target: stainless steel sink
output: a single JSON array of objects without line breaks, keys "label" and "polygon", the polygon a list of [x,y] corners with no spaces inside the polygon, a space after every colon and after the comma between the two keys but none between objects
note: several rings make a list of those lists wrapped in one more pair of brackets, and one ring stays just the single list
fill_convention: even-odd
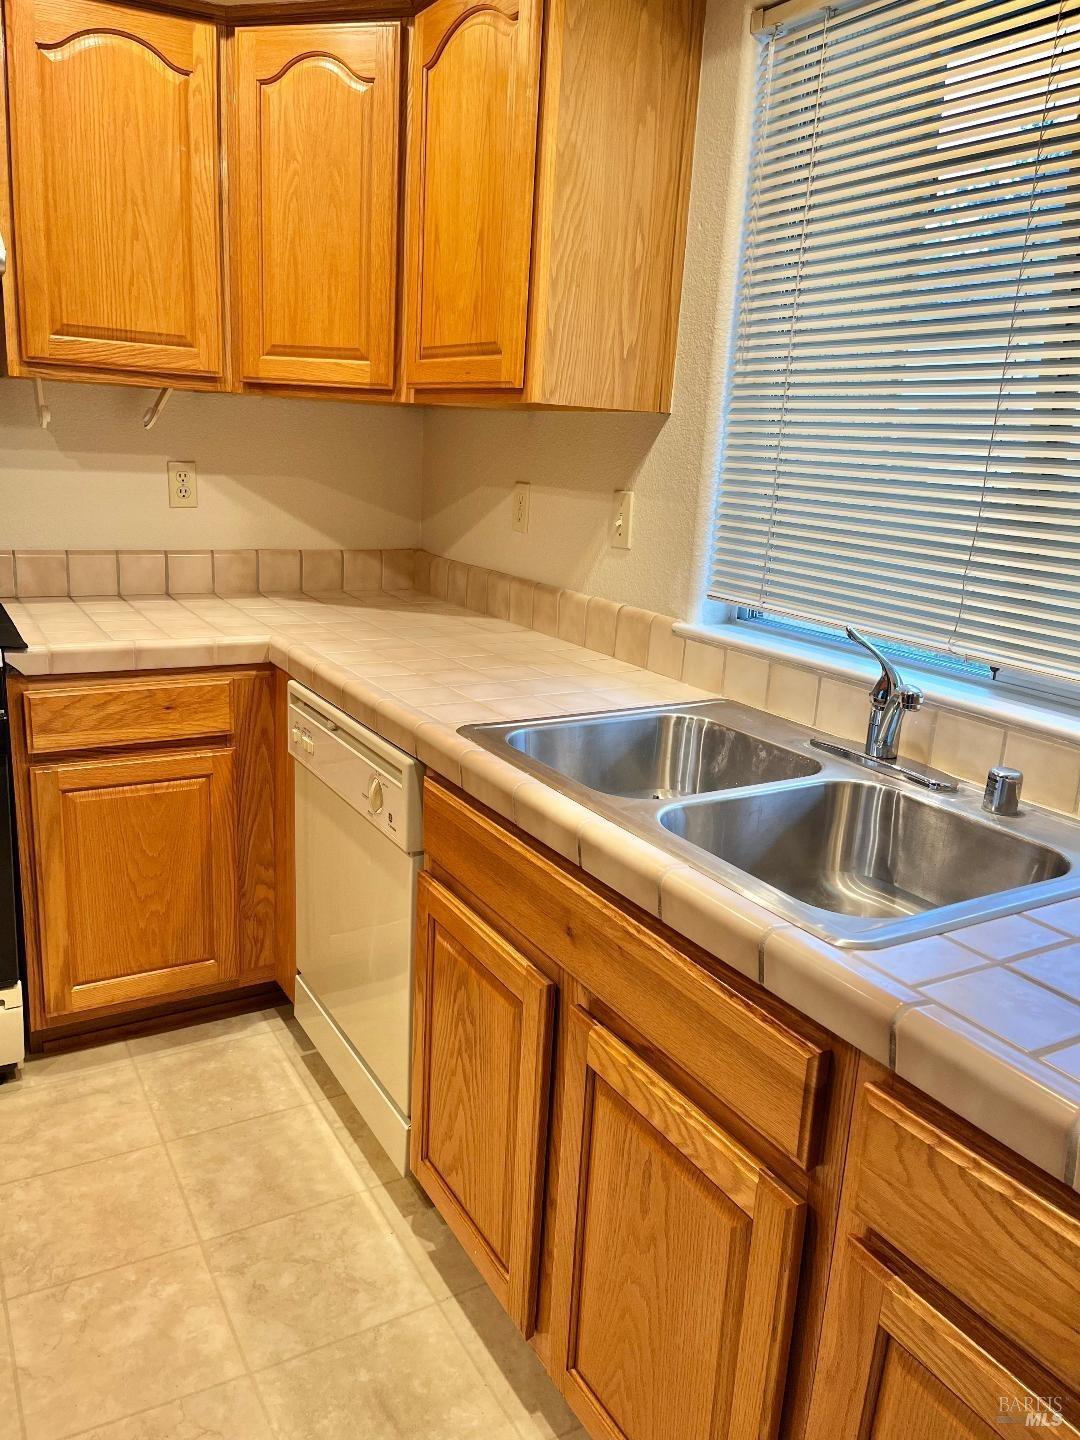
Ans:
[{"label": "stainless steel sink", "polygon": [[1014,818],[989,816],[980,809],[981,789],[963,783],[955,794],[930,794],[894,776],[872,776],[848,760],[811,748],[816,731],[731,702],[722,701],[462,728],[462,733],[515,765],[804,929],[842,946],[877,948],[1080,895],[1080,824],[1028,805]]},{"label": "stainless steel sink", "polygon": [[829,779],[813,785],[768,790],[723,801],[702,800],[671,806],[659,812],[659,823],[676,836],[808,906],[846,916],[897,918],[917,915],[984,896],[1038,884],[1068,874],[1069,863],[1061,852],[967,815],[878,784]]},{"label": "stainless steel sink", "polygon": [[556,774],[597,792],[625,798],[664,799],[755,785],[819,774],[821,762],[696,713],[653,712],[603,716],[561,723],[532,724],[509,730],[505,744]]}]

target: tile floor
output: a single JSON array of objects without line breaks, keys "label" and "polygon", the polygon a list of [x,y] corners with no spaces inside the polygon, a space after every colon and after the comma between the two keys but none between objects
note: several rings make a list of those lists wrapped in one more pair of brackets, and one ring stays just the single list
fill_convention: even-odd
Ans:
[{"label": "tile floor", "polygon": [[28,1063],[18,1079],[0,1086],[0,1440],[403,1440],[535,1440],[539,1437],[585,1438],[531,1352],[498,1307],[467,1257],[417,1187],[397,1175],[291,1016],[272,1010]]}]

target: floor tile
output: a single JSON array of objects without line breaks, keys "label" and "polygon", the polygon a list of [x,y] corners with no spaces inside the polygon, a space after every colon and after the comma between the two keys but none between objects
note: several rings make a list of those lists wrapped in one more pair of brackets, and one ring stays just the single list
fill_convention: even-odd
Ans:
[{"label": "floor tile", "polygon": [[201,1045],[157,1055],[138,1057],[136,1061],[151,1106],[166,1139],[190,1135],[254,1117],[284,1110],[305,1102],[309,1097],[272,1033],[218,1043]]},{"label": "floor tile", "polygon": [[479,1376],[438,1307],[431,1307],[257,1374],[256,1381],[281,1440],[437,1440],[518,1440],[517,1432]]},{"label": "floor tile", "polygon": [[181,1247],[197,1239],[164,1146],[108,1158],[22,1180],[0,1189],[0,1260],[7,1299]]},{"label": "floor tile", "polygon": [[[115,1066],[128,1064],[130,1059],[127,1044],[121,1041],[55,1054],[30,1056],[19,1069],[14,1088],[60,1079],[66,1079]],[[5,1083],[4,1092],[9,1087]]]},{"label": "floor tile", "polygon": [[485,1284],[441,1304],[443,1312],[485,1381],[521,1434],[532,1440],[548,1440],[565,1435],[577,1427],[577,1420],[544,1370],[537,1356]]},{"label": "floor tile", "polygon": [[253,1367],[262,1368],[432,1304],[432,1295],[385,1219],[368,1194],[362,1193],[207,1243],[207,1259],[244,1352]]},{"label": "floor tile", "polygon": [[241,1228],[271,1220],[359,1191],[363,1182],[316,1107],[308,1105],[171,1142],[169,1148],[198,1230],[205,1237],[215,1237]]},{"label": "floor tile", "polygon": [[193,1046],[271,1034],[276,1030],[276,1014],[272,1010],[249,1012],[182,1026],[169,1030],[133,1037],[127,1042],[130,1053],[137,1057],[162,1054],[187,1049]]},{"label": "floor tile", "polygon": [[296,1055],[291,1058],[290,1062],[295,1073],[311,1099],[315,1100],[332,1099],[344,1094],[343,1088],[329,1066],[320,1054],[314,1051]]},{"label": "floor tile", "polygon": [[17,1299],[8,1306],[28,1440],[55,1440],[219,1384],[242,1373],[243,1364],[200,1250],[193,1247]]},{"label": "floor tile", "polygon": [[0,1440],[23,1440],[15,1382],[15,1374],[6,1315],[0,1306]]},{"label": "floor tile", "polygon": [[400,1180],[400,1174],[349,1097],[343,1094],[319,1100],[317,1107],[355,1167],[363,1184],[370,1188]]},{"label": "floor tile", "polygon": [[371,1193],[418,1268],[436,1299],[442,1300],[474,1288],[482,1282],[480,1274],[462,1247],[414,1179],[399,1179]]},{"label": "floor tile", "polygon": [[159,1135],[137,1074],[130,1060],[104,1069],[42,1085],[30,1085],[10,1092],[0,1086],[0,1183],[158,1144]]},{"label": "floor tile", "polygon": [[79,1440],[274,1440],[268,1421],[251,1381],[245,1378],[232,1381],[85,1433]]}]

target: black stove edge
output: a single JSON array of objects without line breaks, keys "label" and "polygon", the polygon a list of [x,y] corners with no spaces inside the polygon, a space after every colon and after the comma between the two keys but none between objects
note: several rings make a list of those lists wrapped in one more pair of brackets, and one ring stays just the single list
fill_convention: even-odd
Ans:
[{"label": "black stove edge", "polygon": [[0,652],[23,652],[29,648],[2,604],[0,604]]}]

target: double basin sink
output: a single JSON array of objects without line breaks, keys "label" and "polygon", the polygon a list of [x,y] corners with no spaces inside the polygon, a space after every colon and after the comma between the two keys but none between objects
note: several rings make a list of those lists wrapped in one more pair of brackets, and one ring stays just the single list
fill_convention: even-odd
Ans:
[{"label": "double basin sink", "polygon": [[606,714],[464,727],[462,733],[522,769],[792,922],[838,945],[877,948],[1080,895],[1080,825],[1029,806],[1010,819],[989,816],[980,807],[981,791],[966,785],[951,794],[927,793],[905,779],[877,773],[870,780],[858,765],[814,748],[815,731],[727,700]]}]

